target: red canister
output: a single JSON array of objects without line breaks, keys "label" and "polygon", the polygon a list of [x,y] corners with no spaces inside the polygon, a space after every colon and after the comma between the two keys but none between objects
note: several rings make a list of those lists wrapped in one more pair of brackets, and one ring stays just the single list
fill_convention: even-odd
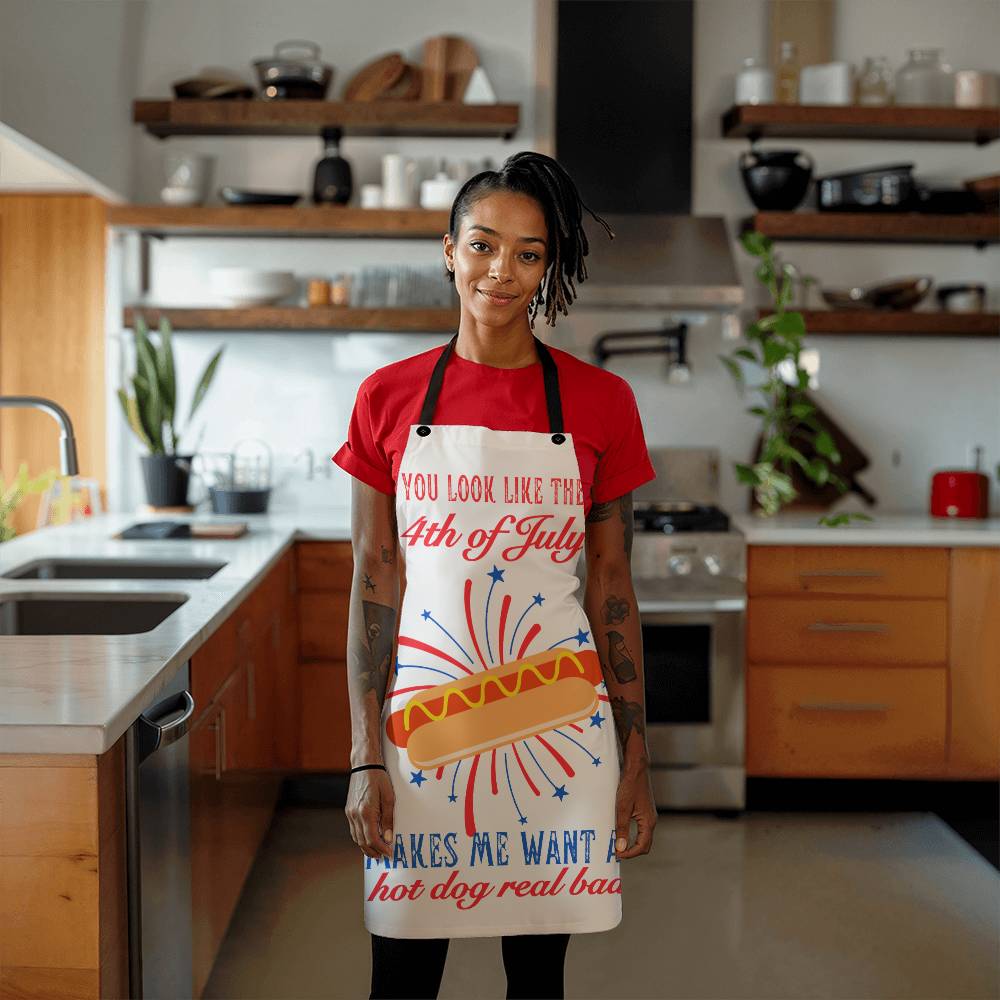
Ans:
[{"label": "red canister", "polygon": [[948,518],[988,518],[989,479],[986,474],[977,470],[939,470],[932,475],[930,498],[930,511],[932,516]]}]

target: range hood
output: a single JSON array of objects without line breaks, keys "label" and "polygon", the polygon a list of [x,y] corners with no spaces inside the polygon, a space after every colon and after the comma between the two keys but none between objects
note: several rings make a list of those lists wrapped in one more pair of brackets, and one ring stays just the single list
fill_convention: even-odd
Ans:
[{"label": "range hood", "polygon": [[590,251],[585,259],[588,275],[586,280],[576,286],[578,294],[573,306],[596,308],[734,310],[744,302],[744,293],[734,262],[724,217],[662,214],[613,214],[598,212],[616,236],[612,241],[601,225],[583,213]]}]

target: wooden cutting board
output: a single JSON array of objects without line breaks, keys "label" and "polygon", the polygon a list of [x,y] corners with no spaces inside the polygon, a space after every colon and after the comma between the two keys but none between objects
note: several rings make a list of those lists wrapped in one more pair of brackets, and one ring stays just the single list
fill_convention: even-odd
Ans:
[{"label": "wooden cutting board", "polygon": [[420,95],[422,101],[445,101],[460,102],[472,73],[478,64],[478,57],[475,47],[461,36],[440,35],[428,38],[424,41],[422,72],[423,80]]},{"label": "wooden cutting board", "polygon": [[392,52],[372,60],[355,73],[346,85],[343,100],[348,101],[372,101],[380,97],[383,93],[396,85],[405,72],[407,65],[400,52]]}]

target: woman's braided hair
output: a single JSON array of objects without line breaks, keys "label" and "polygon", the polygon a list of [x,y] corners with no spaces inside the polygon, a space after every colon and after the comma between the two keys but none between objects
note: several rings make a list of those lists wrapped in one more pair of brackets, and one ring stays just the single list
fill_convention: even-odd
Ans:
[{"label": "woman's braided hair", "polygon": [[[452,205],[449,227],[450,238],[456,242],[461,221],[478,200],[494,191],[507,191],[527,195],[538,201],[544,211],[548,232],[549,265],[530,306],[529,313],[532,328],[540,304],[544,301],[546,324],[555,326],[557,311],[568,315],[567,306],[577,297],[573,279],[581,283],[588,278],[584,258],[589,253],[589,245],[582,223],[582,209],[586,209],[604,228],[613,240],[614,235],[607,223],[584,204],[570,175],[555,159],[535,151],[522,151],[509,156],[498,170],[487,170],[470,177],[458,192]],[[454,272],[447,270],[448,279],[454,282]]]}]

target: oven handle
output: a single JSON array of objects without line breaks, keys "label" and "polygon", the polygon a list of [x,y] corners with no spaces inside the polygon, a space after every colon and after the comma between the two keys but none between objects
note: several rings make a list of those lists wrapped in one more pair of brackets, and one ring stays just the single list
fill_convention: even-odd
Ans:
[{"label": "oven handle", "polygon": [[889,632],[889,625],[885,623],[869,622],[828,622],[816,621],[807,626],[808,631],[833,632],[858,632],[879,633],[883,634]]},{"label": "oven handle", "polygon": [[642,600],[638,602],[638,610],[640,615],[676,612],[695,613],[707,612],[711,613],[722,612],[743,612],[746,608],[746,597],[731,597],[712,600],[685,600],[681,598],[671,598],[660,600]]}]

